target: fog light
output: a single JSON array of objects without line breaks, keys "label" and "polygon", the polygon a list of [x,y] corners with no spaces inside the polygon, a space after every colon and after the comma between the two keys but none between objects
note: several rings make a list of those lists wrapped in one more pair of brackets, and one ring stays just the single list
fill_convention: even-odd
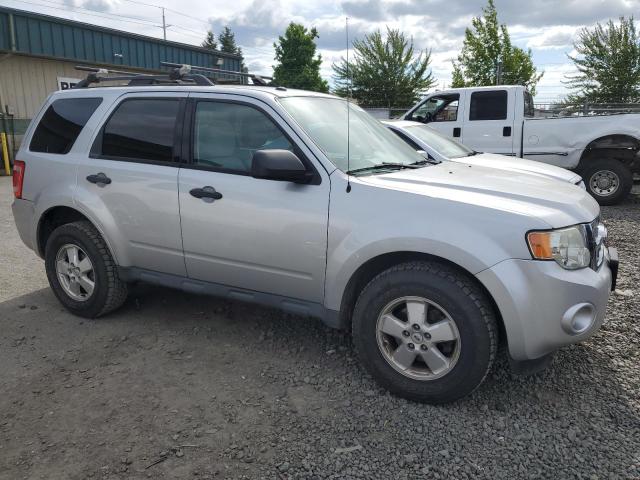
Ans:
[{"label": "fog light", "polygon": [[593,325],[596,315],[596,308],[590,303],[581,303],[573,306],[568,309],[563,316],[561,322],[561,326],[565,332],[571,335],[576,335],[586,331]]}]

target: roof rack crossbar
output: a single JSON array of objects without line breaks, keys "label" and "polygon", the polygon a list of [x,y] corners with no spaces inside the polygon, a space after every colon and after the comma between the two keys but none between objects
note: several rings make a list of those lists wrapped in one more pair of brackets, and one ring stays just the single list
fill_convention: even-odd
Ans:
[{"label": "roof rack crossbar", "polygon": [[211,73],[215,73],[228,75],[232,75],[240,77],[249,78],[253,80],[254,84],[263,86],[272,85],[273,78],[271,77],[254,74],[250,73],[240,72],[215,68],[191,65],[185,65],[168,62],[161,62],[162,66],[170,67],[175,69],[187,67],[192,70],[197,70]]},{"label": "roof rack crossbar", "polygon": [[89,72],[86,78],[77,83],[73,88],[77,89],[82,88],[86,88],[95,83],[99,83],[103,81],[129,81],[128,86],[155,85],[190,85],[209,86],[214,85],[212,81],[203,75],[199,74],[192,74],[190,67],[181,64],[179,68],[174,68],[167,74],[146,74],[142,73],[83,66],[75,66],[76,70]]}]

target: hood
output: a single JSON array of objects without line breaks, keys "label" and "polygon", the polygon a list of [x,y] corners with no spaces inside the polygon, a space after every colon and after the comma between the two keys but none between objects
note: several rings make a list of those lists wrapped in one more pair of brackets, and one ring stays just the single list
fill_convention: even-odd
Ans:
[{"label": "hood", "polygon": [[469,157],[449,159],[454,162],[502,169],[515,172],[529,173],[568,182],[575,184],[579,182],[581,178],[580,175],[563,168],[535,161],[508,156],[489,153],[482,153]]},{"label": "hood", "polygon": [[568,182],[559,182],[549,176],[533,173],[474,165],[470,163],[444,162],[440,164],[416,169],[401,170],[390,173],[357,177],[359,181],[377,187],[392,189],[449,201],[537,218],[545,222],[548,228],[558,228],[592,221],[599,215],[600,209],[596,201],[584,190]]}]

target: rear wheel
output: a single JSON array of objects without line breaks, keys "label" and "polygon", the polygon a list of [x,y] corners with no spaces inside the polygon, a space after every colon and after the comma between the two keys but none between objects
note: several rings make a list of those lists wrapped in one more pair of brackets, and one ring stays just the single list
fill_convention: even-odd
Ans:
[{"label": "rear wheel", "polygon": [[600,205],[613,205],[618,203],[625,199],[631,190],[633,183],[633,175],[630,169],[624,163],[612,158],[602,158],[600,159],[586,160],[585,165],[582,170],[582,175],[589,193],[597,200]]},{"label": "rear wheel", "polygon": [[55,295],[68,310],[77,315],[90,318],[99,317],[121,306],[127,295],[127,285],[118,278],[116,265],[103,239],[92,224],[84,220],[63,225],[55,229],[48,238],[45,249],[45,263],[48,280]]},{"label": "rear wheel", "polygon": [[497,332],[496,321],[491,304],[473,279],[451,267],[433,262],[412,262],[399,265],[383,272],[371,281],[358,298],[353,317],[353,337],[357,352],[364,366],[380,384],[395,394],[412,400],[431,403],[443,403],[453,401],[468,394],[480,385],[490,369],[497,351]]}]

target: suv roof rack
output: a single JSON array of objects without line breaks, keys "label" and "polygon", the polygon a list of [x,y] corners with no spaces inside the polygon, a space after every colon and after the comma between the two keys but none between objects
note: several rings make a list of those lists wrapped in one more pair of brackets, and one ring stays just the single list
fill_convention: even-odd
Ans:
[{"label": "suv roof rack", "polygon": [[98,83],[105,81],[128,81],[128,86],[161,85],[187,85],[210,86],[215,85],[212,81],[203,75],[191,73],[191,67],[188,65],[168,64],[173,67],[171,71],[166,74],[148,74],[84,66],[80,65],[75,67],[76,70],[89,72],[86,78],[77,83],[73,88],[88,88],[91,84]]},{"label": "suv roof rack", "polygon": [[250,78],[253,82],[254,85],[265,86],[274,86],[272,77],[265,76],[249,73],[233,71],[215,68],[191,65],[185,65],[168,62],[161,62],[162,66],[170,67],[175,69],[187,67],[192,70],[202,71],[204,72],[238,76],[242,78]]}]

